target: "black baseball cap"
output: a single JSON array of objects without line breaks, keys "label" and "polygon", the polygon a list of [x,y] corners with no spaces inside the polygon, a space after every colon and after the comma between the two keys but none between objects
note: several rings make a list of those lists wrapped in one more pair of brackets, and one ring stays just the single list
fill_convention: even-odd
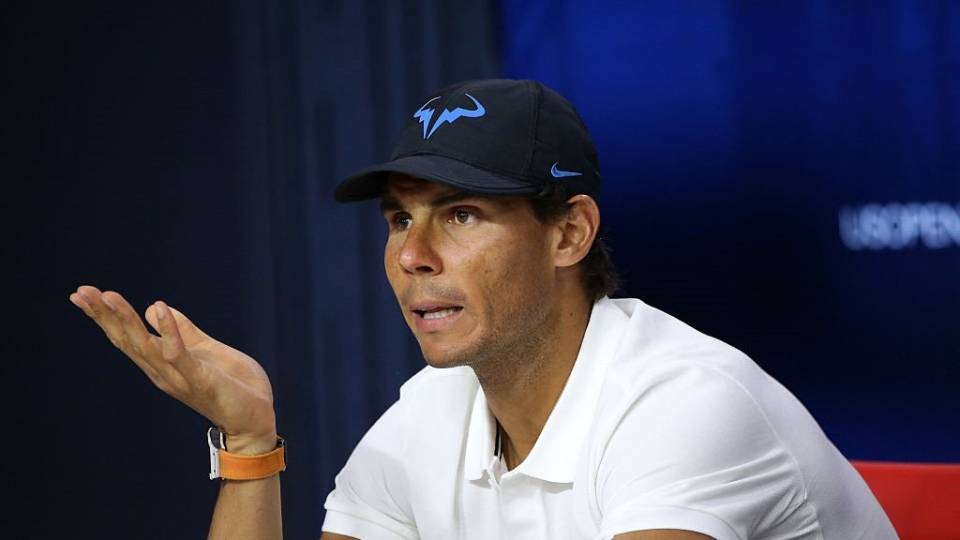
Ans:
[{"label": "black baseball cap", "polygon": [[412,115],[391,155],[390,161],[365,168],[347,177],[336,189],[335,198],[341,202],[359,201],[380,196],[390,173],[400,173],[484,195],[506,195],[535,196],[561,190],[570,196],[583,193],[599,199],[600,175],[596,150],[584,122],[571,104],[557,92],[536,81],[524,80],[490,79],[456,83],[427,96]]}]

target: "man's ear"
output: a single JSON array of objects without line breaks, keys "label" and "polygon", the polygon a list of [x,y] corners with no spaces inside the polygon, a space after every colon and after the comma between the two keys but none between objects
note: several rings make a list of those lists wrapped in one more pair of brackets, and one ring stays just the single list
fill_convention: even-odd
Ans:
[{"label": "man's ear", "polygon": [[580,262],[588,253],[598,233],[600,216],[598,206],[595,200],[586,194],[579,194],[568,199],[569,210],[556,224],[558,235],[558,241],[554,255],[556,267],[571,267]]}]

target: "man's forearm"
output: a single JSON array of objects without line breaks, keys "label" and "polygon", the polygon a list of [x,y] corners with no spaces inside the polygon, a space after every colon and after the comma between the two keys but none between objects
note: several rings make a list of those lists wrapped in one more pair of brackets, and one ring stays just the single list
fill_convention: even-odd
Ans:
[{"label": "man's forearm", "polygon": [[282,533],[280,483],[278,474],[264,479],[256,480],[227,480],[222,483],[211,524],[209,540],[281,540]]}]

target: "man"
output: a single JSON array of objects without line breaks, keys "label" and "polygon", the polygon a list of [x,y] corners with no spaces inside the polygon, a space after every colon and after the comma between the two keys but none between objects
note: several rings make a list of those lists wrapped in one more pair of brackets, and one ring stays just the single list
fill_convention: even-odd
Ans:
[{"label": "man", "polygon": [[[384,260],[387,276],[429,366],[405,383],[398,399],[358,444],[327,499],[323,538],[615,538],[619,539],[896,538],[893,528],[864,483],[795,398],[742,353],[635,299],[609,300],[617,280],[598,233],[600,174],[592,141],[574,108],[557,93],[533,81],[488,80],[459,83],[432,94],[413,114],[390,161],[358,172],[339,185],[336,195],[341,202],[378,197],[389,231]],[[213,538],[276,538],[280,536],[279,471],[282,467],[269,381],[253,359],[207,336],[180,313],[157,301],[145,314],[161,337],[152,336],[122,296],[85,286],[70,296],[159,387],[207,417],[226,435],[211,442],[223,483],[210,530]]]}]

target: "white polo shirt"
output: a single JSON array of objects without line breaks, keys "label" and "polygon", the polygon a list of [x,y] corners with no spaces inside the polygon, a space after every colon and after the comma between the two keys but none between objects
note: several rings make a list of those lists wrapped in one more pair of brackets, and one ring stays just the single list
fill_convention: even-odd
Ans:
[{"label": "white polo shirt", "polygon": [[741,352],[636,299],[604,299],[595,304],[575,366],[530,455],[515,470],[503,471],[495,452],[495,422],[473,371],[468,368],[424,369],[401,386],[400,399],[384,413],[356,447],[327,498],[323,530],[365,539],[595,539],[647,528],[693,530],[719,539],[896,539],[894,529],[860,476],[835,448],[797,399]]}]

